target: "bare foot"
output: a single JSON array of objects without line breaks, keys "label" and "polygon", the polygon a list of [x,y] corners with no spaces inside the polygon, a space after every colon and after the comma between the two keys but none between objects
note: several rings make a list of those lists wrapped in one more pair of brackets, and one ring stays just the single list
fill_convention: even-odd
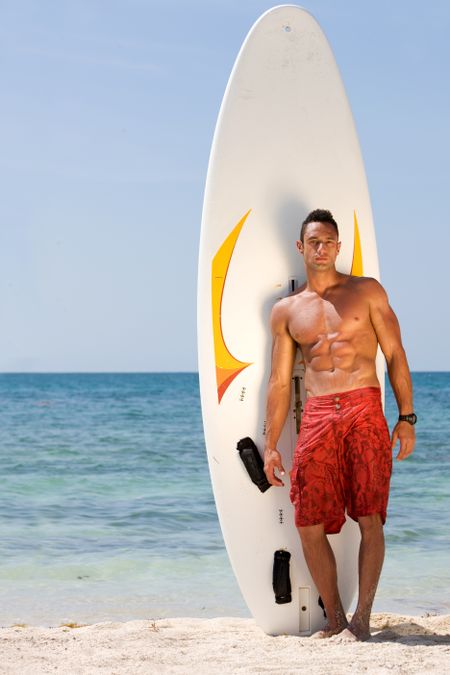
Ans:
[{"label": "bare foot", "polygon": [[359,628],[357,633],[355,627],[350,624],[349,626],[340,632],[337,636],[336,642],[343,642],[347,643],[363,641],[370,639],[370,631],[363,631]]},{"label": "bare foot", "polygon": [[348,627],[349,631],[355,636],[358,641],[365,641],[371,638],[369,620],[370,614],[366,620],[353,616]]},{"label": "bare foot", "polygon": [[311,639],[325,639],[339,634],[346,629],[347,625],[347,621],[345,624],[341,624],[334,628],[332,628],[328,625],[322,630],[318,631],[311,635]]}]

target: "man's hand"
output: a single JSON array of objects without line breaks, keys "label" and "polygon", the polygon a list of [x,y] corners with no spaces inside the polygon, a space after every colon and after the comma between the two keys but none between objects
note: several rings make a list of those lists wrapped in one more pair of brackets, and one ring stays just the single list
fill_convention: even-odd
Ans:
[{"label": "man's hand", "polygon": [[271,485],[276,486],[284,486],[284,484],[274,473],[275,469],[277,469],[282,477],[285,473],[281,459],[281,455],[277,449],[272,449],[266,448],[264,452],[264,469],[267,479]]},{"label": "man's hand", "polygon": [[400,449],[396,458],[398,460],[402,460],[408,457],[413,452],[415,444],[415,430],[412,425],[405,421],[399,421],[395,426],[392,433],[392,450],[393,450],[398,440],[400,441]]}]

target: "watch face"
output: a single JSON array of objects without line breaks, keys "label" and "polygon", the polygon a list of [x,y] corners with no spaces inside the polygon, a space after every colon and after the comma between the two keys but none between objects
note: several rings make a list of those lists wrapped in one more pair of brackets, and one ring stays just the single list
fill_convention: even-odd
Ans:
[{"label": "watch face", "polygon": [[399,421],[405,421],[411,424],[411,425],[415,425],[417,421],[417,415],[414,413],[406,415],[399,415]]}]

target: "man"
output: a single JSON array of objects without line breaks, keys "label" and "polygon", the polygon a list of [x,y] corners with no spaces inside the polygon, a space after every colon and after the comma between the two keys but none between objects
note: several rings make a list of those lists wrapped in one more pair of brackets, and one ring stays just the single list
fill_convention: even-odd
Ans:
[{"label": "man", "polygon": [[[305,384],[307,397],[291,473],[291,500],[295,507],[295,519],[307,564],[325,607],[328,624],[316,637],[326,637],[341,633],[348,639],[363,640],[370,638],[370,614],[384,558],[383,525],[385,521],[394,446],[400,440],[399,461],[413,453],[415,438],[411,376],[401,340],[399,325],[382,286],[375,279],[342,274],[335,269],[335,262],[340,250],[338,227],[330,211],[318,209],[310,213],[303,223],[297,247],[304,260],[306,271],[306,283],[274,306],[271,317],[273,340],[272,367],[267,400],[266,444],[264,454],[264,469],[269,482],[276,487],[285,485],[274,473],[285,474],[277,444],[290,406],[292,372],[297,346],[301,348],[305,366]],[[345,511],[360,524],[361,538],[359,557],[359,591],[357,609],[348,624],[338,591],[335,559],[326,535],[339,532],[345,520]],[[380,386],[376,373],[375,359],[379,343],[386,359],[389,378],[399,407],[399,420],[394,428],[391,440],[381,406]]]}]

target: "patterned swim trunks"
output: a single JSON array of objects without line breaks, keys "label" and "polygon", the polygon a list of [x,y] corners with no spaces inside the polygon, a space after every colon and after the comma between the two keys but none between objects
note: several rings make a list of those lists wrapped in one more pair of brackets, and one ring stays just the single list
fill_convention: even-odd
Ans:
[{"label": "patterned swim trunks", "polygon": [[295,507],[295,523],[298,528],[323,523],[327,534],[338,533],[345,521],[345,510],[354,521],[359,517],[378,513],[385,524],[390,480],[392,469],[392,454],[389,430],[382,410],[380,389],[376,387],[365,387],[345,392],[307,398],[299,434],[291,474],[290,498]]}]

